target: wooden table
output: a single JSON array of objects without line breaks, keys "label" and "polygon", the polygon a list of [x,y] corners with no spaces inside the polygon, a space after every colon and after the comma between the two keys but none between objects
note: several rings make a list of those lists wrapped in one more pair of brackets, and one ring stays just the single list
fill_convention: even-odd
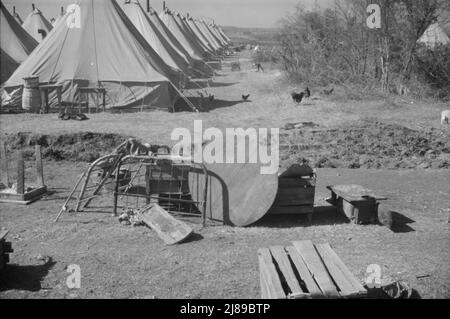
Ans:
[{"label": "wooden table", "polygon": [[48,85],[39,85],[39,88],[41,96],[41,113],[47,114],[49,111],[50,106],[49,105],[49,92],[56,90],[57,94],[58,103],[60,112],[62,111],[62,85],[50,84],[46,84]]},{"label": "wooden table", "polygon": [[78,90],[79,94],[78,99],[78,104],[80,114],[81,112],[81,103],[83,94],[86,94],[87,99],[87,105],[88,113],[90,113],[89,102],[89,98],[88,94],[93,93],[97,94],[96,95],[96,112],[98,112],[99,104],[99,96],[101,93],[102,97],[102,108],[104,112],[106,109],[106,90],[105,88],[97,87],[80,87]]},{"label": "wooden table", "polygon": [[337,207],[339,211],[345,215],[356,224],[376,222],[379,201],[388,199],[387,198],[376,194],[371,190],[358,185],[332,185],[327,187],[331,192],[331,198],[326,201]]},{"label": "wooden table", "polygon": [[[278,185],[278,176],[276,173],[272,174],[261,174],[261,169],[262,165],[258,163],[250,163],[247,158],[245,163],[217,163],[205,164],[207,170],[208,200],[206,212],[207,218],[228,225],[243,227],[250,225],[261,219],[269,210],[274,202],[277,193]],[[199,186],[205,184],[205,177],[203,172],[193,173],[189,173],[189,186],[192,197],[195,201],[203,197],[203,187]]]},{"label": "wooden table", "polygon": [[344,298],[363,298],[367,296],[367,291],[360,282],[350,271],[328,243],[318,244],[314,244],[309,240],[292,242],[292,246],[285,247],[281,246],[273,246],[269,248],[263,248],[259,249],[258,254],[260,273],[261,294],[263,299],[299,299]]}]

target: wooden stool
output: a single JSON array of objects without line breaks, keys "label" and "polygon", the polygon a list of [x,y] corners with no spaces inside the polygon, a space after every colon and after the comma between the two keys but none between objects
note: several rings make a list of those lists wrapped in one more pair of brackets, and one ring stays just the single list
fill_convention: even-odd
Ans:
[{"label": "wooden stool", "polygon": [[314,245],[310,240],[293,242],[293,246],[284,247],[280,246],[259,249],[258,254],[260,273],[261,294],[263,299],[305,299],[328,298],[363,298],[367,296],[367,292],[359,281],[349,270],[328,243]]},{"label": "wooden stool", "polygon": [[81,114],[81,102],[83,94],[86,94],[87,99],[87,105],[88,113],[90,113],[89,102],[89,98],[88,94],[91,93],[95,93],[96,95],[96,112],[98,112],[99,106],[99,94],[103,95],[102,96],[102,108],[104,113],[106,110],[106,90],[105,88],[95,87],[80,87],[78,90],[79,94],[78,99],[78,103],[79,111]]},{"label": "wooden stool", "polygon": [[62,111],[62,85],[57,85],[49,84],[47,85],[39,85],[39,89],[41,96],[41,113],[47,114],[49,111],[49,92],[56,90],[57,94],[58,104],[60,112]]}]

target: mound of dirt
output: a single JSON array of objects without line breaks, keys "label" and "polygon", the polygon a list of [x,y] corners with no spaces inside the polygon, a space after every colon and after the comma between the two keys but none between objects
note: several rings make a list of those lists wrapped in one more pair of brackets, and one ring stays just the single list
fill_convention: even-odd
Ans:
[{"label": "mound of dirt", "polygon": [[25,159],[31,159],[34,155],[34,145],[41,145],[43,158],[49,160],[62,161],[91,162],[103,155],[110,153],[120,144],[130,137],[114,134],[106,134],[86,132],[74,134],[48,135],[28,133],[29,132],[21,132],[16,134],[6,134],[6,144],[9,152],[20,150],[24,151],[24,155]]},{"label": "mound of dirt", "polygon": [[327,130],[309,129],[293,129],[283,130],[280,137],[280,155],[283,166],[287,166],[294,162],[306,161],[315,167],[322,168],[388,168],[392,169],[401,168],[435,168],[450,168],[450,137],[448,133],[435,130],[424,132],[414,130],[398,125],[387,124],[378,122],[365,122],[358,125]]}]

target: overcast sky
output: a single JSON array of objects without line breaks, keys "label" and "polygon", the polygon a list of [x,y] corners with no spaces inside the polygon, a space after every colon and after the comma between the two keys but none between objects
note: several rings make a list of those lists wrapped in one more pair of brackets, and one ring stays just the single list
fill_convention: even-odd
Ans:
[{"label": "overcast sky", "polygon": [[[323,5],[333,0],[166,0],[167,6],[182,13],[189,13],[193,16],[205,18],[206,17],[214,19],[216,23],[222,25],[252,27],[274,27],[281,18],[294,8],[297,3],[301,3],[310,9],[316,5]],[[75,0],[2,0],[8,9],[12,11],[12,7],[16,5],[16,10],[24,20],[31,10],[31,4],[35,3],[38,8],[42,11],[45,17],[49,20],[57,15],[61,6],[66,7],[68,4],[77,2]],[[150,0],[150,5],[159,12],[162,8],[163,0]],[[146,0],[139,0],[142,6],[146,7]],[[115,0],[120,3],[125,0]]]}]

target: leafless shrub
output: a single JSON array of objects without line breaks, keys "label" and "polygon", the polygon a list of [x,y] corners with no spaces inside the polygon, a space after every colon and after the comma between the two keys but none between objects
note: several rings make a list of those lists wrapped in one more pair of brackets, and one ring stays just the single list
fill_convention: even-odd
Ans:
[{"label": "leafless shrub", "polygon": [[[420,80],[422,84],[443,92],[450,92],[448,45],[445,52],[434,50],[421,50],[418,39],[430,25],[445,16],[450,8],[450,2],[443,0],[378,0],[384,10],[383,17],[383,28],[379,30],[370,30],[366,24],[367,15],[366,10],[368,4],[374,2],[367,0],[337,0],[333,9],[328,9],[322,12],[316,11],[305,11],[299,5],[293,14],[281,21],[281,30],[278,36],[280,47],[280,62],[289,77],[295,81],[306,82],[311,85],[324,86],[332,84],[369,91],[373,90],[408,95],[411,90],[408,86]],[[445,94],[438,93],[440,97]]]}]

